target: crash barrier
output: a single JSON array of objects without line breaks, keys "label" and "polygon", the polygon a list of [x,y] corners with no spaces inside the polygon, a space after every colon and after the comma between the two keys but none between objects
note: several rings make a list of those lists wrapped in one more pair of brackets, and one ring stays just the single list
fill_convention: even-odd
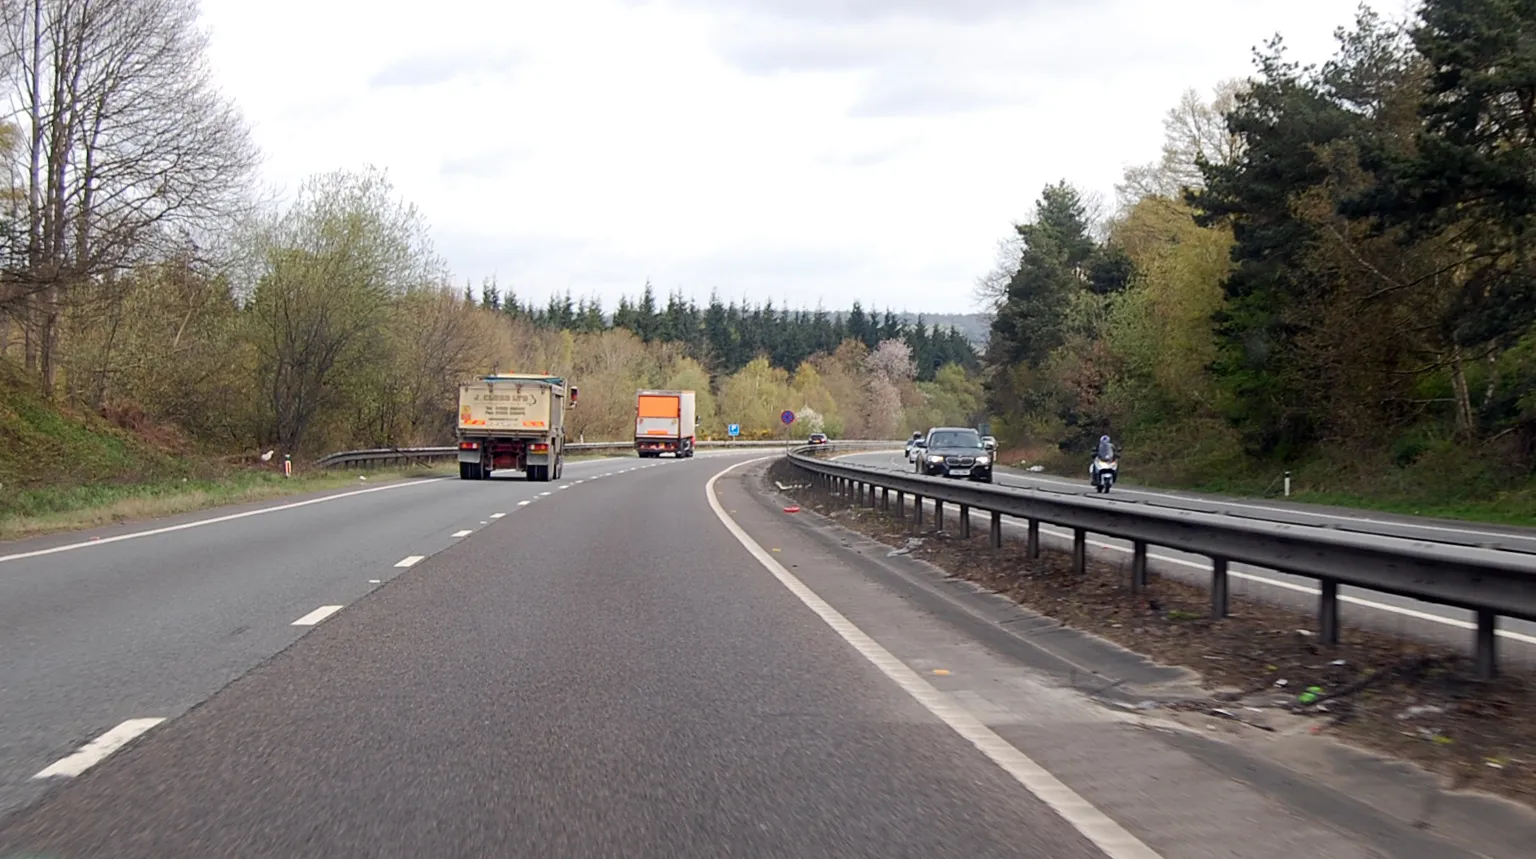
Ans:
[{"label": "crash barrier", "polygon": [[1146,587],[1148,546],[1158,546],[1205,556],[1212,560],[1211,617],[1227,617],[1230,596],[1228,568],[1233,561],[1318,580],[1318,637],[1329,646],[1339,643],[1339,586],[1345,584],[1475,612],[1474,657],[1478,675],[1487,680],[1497,673],[1497,618],[1503,616],[1536,621],[1536,555],[1482,546],[1470,546],[1160,506],[1143,501],[1055,493],[1027,487],[1007,487],[910,474],[823,458],[817,448],[800,446],[788,453],[791,462],[810,476],[814,484],[868,507],[892,508],[905,519],[909,499],[915,524],[923,523],[925,500],[932,502],[941,528],[946,504],[958,506],[960,537],[970,537],[972,511],[990,514],[990,545],[1002,547],[1002,517],[1026,521],[1028,557],[1039,558],[1041,522],[1072,530],[1074,565],[1079,574],[1085,570],[1087,535],[1093,533],[1132,542],[1131,587],[1134,593]]},{"label": "crash barrier", "polygon": [[[454,460],[459,452],[456,446],[381,448],[336,452],[321,458],[314,463],[315,467],[324,469],[335,468],[430,464]],[[699,441],[694,444],[697,449],[747,449],[762,448],[785,450],[793,445],[782,440],[774,441]],[[634,450],[634,440],[603,442],[572,442],[565,445],[563,450],[574,453],[626,452]],[[903,441],[877,440],[839,440],[831,443],[841,450],[883,448],[902,445]]]}]

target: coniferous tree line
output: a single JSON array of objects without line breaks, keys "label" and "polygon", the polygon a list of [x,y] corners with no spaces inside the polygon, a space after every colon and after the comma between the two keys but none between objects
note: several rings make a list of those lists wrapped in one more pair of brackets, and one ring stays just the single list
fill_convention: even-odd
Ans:
[{"label": "coniferous tree line", "polygon": [[777,308],[771,300],[758,304],[723,302],[715,291],[704,307],[676,290],[661,305],[652,286],[647,281],[638,300],[623,296],[612,314],[605,313],[600,301],[584,298],[573,300],[571,293],[551,296],[545,304],[521,299],[512,288],[503,293],[494,282],[483,285],[477,300],[472,289],[466,289],[466,301],[550,329],[592,334],[618,327],[632,332],[644,342],[678,343],[686,347],[688,354],[723,374],[735,373],[759,356],[766,356],[772,365],[791,370],[815,354],[831,353],[850,338],[872,349],[885,340],[899,340],[909,345],[920,381],[932,381],[939,368],[952,363],[974,372],[980,369],[980,355],[964,334],[952,326],[932,327],[920,317],[909,325],[892,311],[865,311],[856,300],[846,312]]}]

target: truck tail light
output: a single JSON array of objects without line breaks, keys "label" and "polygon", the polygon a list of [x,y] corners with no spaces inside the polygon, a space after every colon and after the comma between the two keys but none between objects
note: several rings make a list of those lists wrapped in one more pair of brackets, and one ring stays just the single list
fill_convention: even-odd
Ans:
[{"label": "truck tail light", "polygon": [[531,446],[531,450],[536,453],[547,453],[549,449],[549,445],[544,443],[536,443]]},{"label": "truck tail light", "polygon": [[479,443],[472,441],[464,441],[459,443],[458,448],[460,450],[475,450],[479,449]]}]

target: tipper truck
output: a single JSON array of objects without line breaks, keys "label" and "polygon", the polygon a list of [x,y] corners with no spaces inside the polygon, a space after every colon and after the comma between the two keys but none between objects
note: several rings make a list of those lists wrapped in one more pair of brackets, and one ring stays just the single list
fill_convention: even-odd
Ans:
[{"label": "tipper truck", "polygon": [[637,392],[637,407],[635,431],[635,446],[639,457],[656,457],[669,452],[680,458],[692,457],[694,453],[696,420],[695,390],[642,390]]},{"label": "tipper truck", "polygon": [[564,378],[539,374],[493,374],[460,384],[457,435],[460,479],[489,479],[493,470],[522,470],[529,481],[548,481],[559,478],[563,471],[565,440],[565,411],[577,405],[578,388],[570,387],[568,397]]}]

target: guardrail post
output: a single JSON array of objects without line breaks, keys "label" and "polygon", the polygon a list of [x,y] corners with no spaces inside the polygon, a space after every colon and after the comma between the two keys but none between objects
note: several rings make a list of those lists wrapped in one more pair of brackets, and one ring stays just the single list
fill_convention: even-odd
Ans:
[{"label": "guardrail post", "polygon": [[881,509],[888,511],[890,508],[890,489],[883,487],[881,491]]},{"label": "guardrail post", "polygon": [[898,515],[902,520],[906,520],[906,494],[902,491],[896,491],[896,506]]},{"label": "guardrail post", "polygon": [[1037,560],[1040,556],[1040,540],[1039,536],[1040,524],[1039,520],[1030,519],[1027,525],[1027,551],[1028,557],[1032,560]]},{"label": "guardrail post", "polygon": [[924,500],[922,496],[914,494],[913,498],[914,502],[914,515],[913,524],[920,528],[924,521]]},{"label": "guardrail post", "polygon": [[960,530],[960,537],[967,540],[971,535],[971,517],[969,505],[960,504],[958,510]]},{"label": "guardrail post", "polygon": [[855,500],[857,505],[862,507],[863,503],[866,484],[862,481],[855,481]]},{"label": "guardrail post", "polygon": [[1228,559],[1219,557],[1212,557],[1212,577],[1211,596],[1212,602],[1211,615],[1213,619],[1219,620],[1224,619],[1228,616],[1230,599],[1229,592]]},{"label": "guardrail post", "polygon": [[1082,529],[1074,529],[1073,568],[1077,574],[1086,574],[1086,532]]},{"label": "guardrail post", "polygon": [[1132,571],[1132,593],[1139,592],[1148,585],[1147,555],[1147,543],[1143,541],[1133,541]]},{"label": "guardrail post", "polygon": [[935,530],[943,530],[944,522],[944,501],[936,499],[934,503],[935,509]]},{"label": "guardrail post", "polygon": [[1319,637],[1322,643],[1330,646],[1337,645],[1339,641],[1338,582],[1330,579],[1320,580],[1319,611]]},{"label": "guardrail post", "polygon": [[990,532],[989,537],[991,549],[1000,549],[1003,543],[1002,538],[1002,514],[994,511],[990,513]]},{"label": "guardrail post", "polygon": [[1476,625],[1474,658],[1477,677],[1482,680],[1493,680],[1497,675],[1497,616],[1492,610],[1481,609],[1476,612]]}]

